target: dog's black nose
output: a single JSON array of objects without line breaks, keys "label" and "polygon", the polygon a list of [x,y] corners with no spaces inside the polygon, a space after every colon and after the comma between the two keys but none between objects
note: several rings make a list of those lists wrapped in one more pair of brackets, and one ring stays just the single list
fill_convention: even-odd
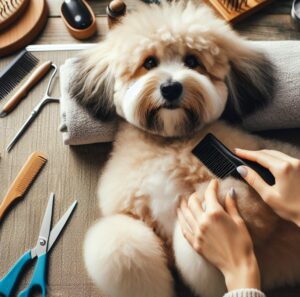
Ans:
[{"label": "dog's black nose", "polygon": [[182,93],[183,89],[183,87],[181,83],[179,82],[169,81],[162,84],[161,83],[160,90],[162,95],[166,100],[171,102],[174,101],[179,98]]}]

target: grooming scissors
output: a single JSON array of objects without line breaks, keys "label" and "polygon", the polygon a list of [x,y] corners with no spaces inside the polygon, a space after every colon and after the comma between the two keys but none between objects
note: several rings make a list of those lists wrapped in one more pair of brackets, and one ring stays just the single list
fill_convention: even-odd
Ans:
[{"label": "grooming scissors", "polygon": [[54,69],[50,78],[44,95],[41,100],[35,107],[26,121],[17,133],[13,139],[8,146],[6,150],[9,152],[17,142],[31,124],[35,119],[47,103],[55,102],[59,102],[60,100],[59,98],[51,97],[49,94],[53,79],[55,76],[57,72],[57,67],[55,64],[51,64]]},{"label": "grooming scissors", "polygon": [[52,214],[53,210],[54,194],[51,192],[48,202],[44,217],[42,223],[37,243],[35,247],[29,250],[22,256],[19,259],[2,280],[0,280],[0,296],[11,297],[12,293],[21,274],[25,265],[37,257],[37,261],[35,267],[31,281],[26,289],[19,293],[17,297],[28,297],[32,296],[32,289],[38,289],[41,291],[42,297],[46,297],[46,287],[47,265],[47,259],[48,253],[60,234],[74,210],[77,204],[75,200],[52,230],[51,229]]}]

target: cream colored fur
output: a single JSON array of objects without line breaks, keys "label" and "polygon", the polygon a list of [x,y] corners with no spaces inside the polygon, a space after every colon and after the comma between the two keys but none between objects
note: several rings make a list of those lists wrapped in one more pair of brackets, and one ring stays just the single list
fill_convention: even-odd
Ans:
[{"label": "cream colored fur", "polygon": [[[156,234],[168,241],[172,241],[175,254],[176,265],[185,281],[199,296],[210,297],[221,297],[225,289],[224,281],[219,272],[193,251],[184,238],[176,224],[176,207],[180,194],[190,193],[197,190],[202,194],[211,175],[207,170],[190,152],[193,147],[207,132],[211,132],[215,135],[227,146],[231,149],[235,147],[254,149],[270,148],[280,150],[300,158],[299,150],[287,144],[265,140],[245,133],[222,122],[217,122],[205,128],[193,138],[185,141],[171,141],[153,137],[123,122],[116,140],[112,157],[108,162],[100,181],[98,194],[100,207],[104,216],[109,217],[117,213],[128,213],[145,220],[147,224],[151,225],[145,215],[150,212],[152,218],[157,224],[155,228]],[[221,186],[220,194],[221,198],[233,185],[237,192],[237,202],[241,214],[246,221],[254,241],[261,270],[263,286],[265,290],[285,284],[293,284],[300,281],[300,233],[295,226],[284,221],[277,217],[269,207],[265,205],[255,192],[242,182],[229,178],[220,182]],[[100,256],[104,252],[101,243],[106,241],[105,231],[93,235],[99,242],[98,252]],[[105,262],[94,259],[93,265],[101,267],[105,266]],[[106,260],[117,257],[117,254],[108,254]],[[107,225],[108,232],[112,236],[114,232],[111,227]],[[133,272],[131,276],[134,280],[140,276]],[[146,248],[145,253],[151,253],[151,248]],[[102,279],[100,275],[91,274],[98,279]],[[159,296],[165,296],[165,291],[161,291]],[[134,260],[138,260],[138,255],[133,255]],[[107,248],[112,250],[116,243]],[[117,229],[114,236],[120,235]],[[157,237],[157,244],[161,241]],[[151,286],[144,289],[150,290]],[[133,285],[132,291],[136,291]],[[152,285],[155,286],[155,280]]]},{"label": "cream colored fur", "polygon": [[111,296],[120,297],[129,296],[134,297],[138,297],[142,296],[147,297],[157,296],[166,297],[173,296],[172,278],[170,272],[167,267],[162,246],[151,229],[141,222],[124,215],[114,215],[101,220],[90,229],[86,237],[84,252],[87,267],[90,274],[97,285],[101,288],[105,289],[105,293]]},{"label": "cream colored fur", "polygon": [[[203,192],[212,175],[191,153],[192,148],[209,132],[213,133],[230,149],[237,147],[251,149],[273,148],[300,158],[300,151],[289,145],[253,136],[220,120],[220,116],[232,98],[241,98],[246,102],[233,101],[233,111],[243,115],[243,104],[255,104],[256,97],[242,98],[236,80],[239,75],[231,76],[232,71],[240,70],[261,94],[268,94],[263,75],[262,57],[255,48],[232,31],[230,27],[215,17],[207,7],[197,7],[190,3],[186,5],[174,3],[150,8],[144,6],[124,19],[98,47],[84,54],[79,62],[80,69],[72,90],[79,102],[91,110],[95,115],[108,117],[115,112],[126,120],[121,120],[113,151],[101,177],[98,190],[99,204],[103,217],[90,228],[84,244],[84,258],[89,275],[102,291],[112,297],[170,297],[174,295],[173,282],[169,268],[176,266],[186,284],[200,297],[221,297],[225,290],[224,280],[219,271],[194,252],[182,235],[177,223],[176,210],[179,199],[195,191]],[[230,178],[220,181],[220,198],[233,186],[237,193],[237,204],[252,236],[261,271],[263,288],[270,289],[286,284],[293,284],[300,281],[300,233],[294,225],[279,218],[261,199],[258,195],[243,182]],[[178,109],[168,109],[163,106],[164,101],[159,91],[159,85],[169,78],[181,81],[184,91]],[[196,69],[188,69],[183,62],[184,56],[193,52],[203,64]],[[143,68],[143,61],[150,55],[155,55],[161,63],[155,68],[148,71]],[[156,115],[152,119],[148,114],[154,110]],[[244,92],[251,95],[251,91],[245,87]],[[189,112],[194,112],[192,118]]]}]

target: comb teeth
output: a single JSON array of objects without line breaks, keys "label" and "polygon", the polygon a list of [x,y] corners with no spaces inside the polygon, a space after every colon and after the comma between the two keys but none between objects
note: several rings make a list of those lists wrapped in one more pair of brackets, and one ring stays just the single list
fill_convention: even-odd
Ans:
[{"label": "comb teeth", "polygon": [[20,175],[20,178],[16,184],[16,188],[15,189],[18,194],[18,195],[22,196],[26,190],[27,190],[38,174],[47,161],[47,160],[42,154],[38,153],[33,153],[29,158],[28,160],[22,169],[22,175]]},{"label": "comb teeth", "polygon": [[18,199],[20,199],[32,183],[40,171],[47,160],[45,156],[38,152],[33,152],[29,157],[21,169],[13,182],[8,190],[7,194],[5,196],[0,205],[0,221],[3,216],[12,203]]},{"label": "comb teeth", "polygon": [[7,96],[24,78],[38,63],[39,59],[26,50],[23,50],[0,74],[0,100]]},{"label": "comb teeth", "polygon": [[211,140],[210,135],[208,135],[193,149],[193,153],[211,172],[219,178],[223,178],[231,174],[235,170],[236,166],[230,159],[230,158],[223,153]]}]

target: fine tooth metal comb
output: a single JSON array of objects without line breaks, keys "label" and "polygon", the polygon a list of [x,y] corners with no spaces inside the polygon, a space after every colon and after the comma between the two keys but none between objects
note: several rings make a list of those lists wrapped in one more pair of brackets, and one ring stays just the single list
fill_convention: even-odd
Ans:
[{"label": "fine tooth metal comb", "polygon": [[234,23],[238,21],[255,12],[259,9],[263,7],[273,1],[274,0],[206,0],[206,2],[212,6],[225,20],[231,23]]},{"label": "fine tooth metal comb", "polygon": [[21,198],[37,176],[40,171],[43,167],[47,161],[46,157],[42,153],[38,152],[33,152],[29,157],[24,165],[11,185],[9,189],[0,206],[0,221],[3,216],[5,212],[12,203],[16,200]]},{"label": "fine tooth metal comb", "polygon": [[38,63],[39,59],[32,54],[26,50],[23,50],[4,70],[0,72],[0,100],[7,96],[12,90],[16,88],[19,84],[25,77]]},{"label": "fine tooth metal comb", "polygon": [[220,178],[224,178],[228,176],[232,176],[240,179],[241,177],[236,169],[239,166],[244,165],[249,167],[256,171],[269,185],[275,185],[275,178],[269,170],[257,163],[244,159],[238,157],[234,154],[217,139],[214,135],[209,133],[205,136],[201,142],[196,145],[192,152],[213,174]]}]

